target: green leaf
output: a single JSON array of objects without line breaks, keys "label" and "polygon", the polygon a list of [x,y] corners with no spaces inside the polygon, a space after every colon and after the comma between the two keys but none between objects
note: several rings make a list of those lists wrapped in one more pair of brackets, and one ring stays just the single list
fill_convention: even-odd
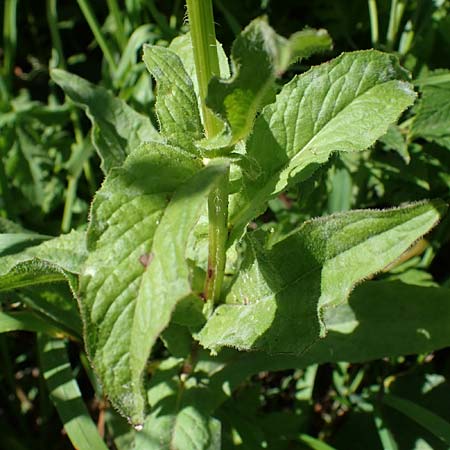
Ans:
[{"label": "green leaf", "polygon": [[380,271],[406,251],[411,244],[435,225],[447,207],[441,201],[414,204],[401,208],[382,211],[361,210],[338,214],[306,222],[299,229],[267,250],[260,241],[251,236],[246,239],[249,250],[237,277],[226,298],[226,304],[218,307],[198,336],[201,344],[205,347],[216,351],[225,345],[246,350],[260,349],[272,353],[290,353],[299,354],[307,350],[319,337],[325,337],[338,305],[345,303],[355,284]]},{"label": "green leaf", "polygon": [[157,82],[157,98],[155,107],[160,125],[162,135],[167,138],[168,142],[194,153],[198,153],[194,146],[194,141],[201,139],[203,135],[203,128],[200,117],[197,100],[192,81],[183,66],[181,59],[172,51],[164,47],[144,45],[144,61],[148,69]]},{"label": "green leaf", "polygon": [[5,295],[6,298],[12,298],[11,302],[19,300],[20,302],[49,319],[49,323],[52,323],[73,338],[82,341],[82,324],[80,315],[77,304],[74,300],[74,294],[69,288],[66,282],[58,282],[49,284],[37,285],[21,288],[20,291],[16,291],[14,296],[9,295]]},{"label": "green leaf", "polygon": [[[407,285],[400,282],[382,282],[378,281],[365,283],[357,287],[350,297],[349,301],[334,308],[329,311],[328,322],[329,331],[325,338],[316,340],[303,354],[295,356],[288,354],[273,355],[262,352],[235,352],[228,355],[228,362],[223,368],[212,375],[209,382],[210,389],[215,390],[214,400],[218,405],[226,398],[222,389],[225,384],[230,391],[235,389],[248,377],[261,371],[276,371],[306,367],[312,364],[345,361],[359,363],[381,358],[412,354],[423,354],[450,346],[450,334],[448,328],[450,317],[450,289]],[[241,328],[245,331],[245,324],[241,323]],[[397,321],[392,318],[402,318]]]},{"label": "green leaf", "polygon": [[27,247],[37,244],[50,238],[49,236],[46,236],[35,233],[27,232],[23,233],[17,232],[15,233],[4,233],[0,234],[0,256],[4,256],[13,253],[17,253]]},{"label": "green leaf", "polygon": [[[158,336],[168,325],[177,305],[184,301],[188,301],[197,295],[193,290],[191,284],[191,272],[186,256],[190,235],[204,210],[208,195],[217,185],[228,170],[224,164],[211,164],[193,177],[177,190],[172,200],[168,206],[155,233],[152,249],[152,260],[143,276],[137,300],[131,336],[130,361],[132,376],[133,393],[138,399],[141,392],[142,377],[150,351]],[[198,298],[197,303],[203,302]]]},{"label": "green leaf", "polygon": [[331,40],[324,30],[319,31],[311,30],[297,33],[288,40],[280,36],[268,25],[266,18],[259,18],[252,21],[237,38],[233,45],[231,52],[233,75],[231,79],[223,79],[215,78],[211,80],[208,89],[207,105],[226,122],[232,135],[228,143],[229,146],[244,138],[251,132],[256,114],[267,104],[273,102],[276,87],[274,82],[277,76],[281,75],[292,62],[331,45]]},{"label": "green leaf", "polygon": [[387,405],[397,410],[410,418],[425,428],[448,445],[450,445],[450,423],[440,417],[440,416],[412,401],[395,396],[391,394],[387,394],[382,397],[382,402]]},{"label": "green leaf", "polygon": [[50,392],[50,396],[57,410],[63,424],[66,432],[75,448],[81,449],[102,450],[107,450],[107,447],[100,436],[95,425],[92,420],[82,398],[77,382],[72,372],[64,341],[50,338],[44,336],[40,336],[38,342],[40,360],[44,378],[46,381]]},{"label": "green leaf", "polygon": [[0,333],[16,331],[26,331],[44,333],[49,334],[54,336],[58,334],[59,330],[51,325],[46,321],[41,318],[34,313],[21,311],[19,312],[4,312],[0,311]]},{"label": "green leaf", "polygon": [[123,415],[129,417],[142,414],[142,399],[137,400],[131,384],[130,351],[135,306],[146,265],[151,264],[154,235],[172,195],[178,187],[200,169],[201,164],[189,154],[177,148],[161,144],[154,143],[141,146],[128,157],[123,166],[112,171],[95,197],[91,212],[91,219],[88,231],[88,245],[89,255],[80,277],[80,301],[85,330],[86,348],[95,370],[112,402]]},{"label": "green leaf", "polygon": [[389,125],[396,120],[403,111],[414,102],[415,94],[410,84],[396,78],[404,79],[406,75],[395,56],[370,50],[344,54],[329,62],[313,68],[304,74],[296,77],[282,89],[274,104],[266,106],[256,121],[254,129],[247,144],[247,155],[242,162],[244,175],[242,188],[231,200],[231,224],[236,227],[234,237],[238,235],[251,219],[263,211],[267,200],[293,183],[307,178],[321,164],[327,161],[331,153],[337,151],[354,152],[366,149],[387,131]]},{"label": "green leaf", "polygon": [[335,448],[330,446],[324,442],[318,439],[313,437],[306,434],[300,434],[299,437],[299,441],[303,443],[309,448],[313,449],[314,450],[335,450]]},{"label": "green leaf", "polygon": [[221,429],[220,422],[213,418],[203,416],[197,409],[191,406],[186,406],[177,413],[173,414],[167,414],[167,411],[159,407],[154,410],[146,421],[143,431],[139,434],[136,440],[137,448],[144,450],[156,450],[173,448],[179,450],[221,450]]},{"label": "green leaf", "polygon": [[[198,97],[198,82],[196,74],[195,64],[192,43],[190,33],[189,33],[176,37],[170,44],[169,49],[178,55],[181,60],[186,71],[193,82],[196,94]],[[230,71],[228,59],[221,44],[217,40],[216,45],[219,61],[220,77],[225,79],[230,77]]]},{"label": "green leaf", "polygon": [[[426,84],[421,87],[421,91],[422,95],[418,104],[417,112],[414,118],[411,133],[414,138],[423,138],[429,141],[433,141],[449,149],[450,149],[450,79],[444,82],[433,84]],[[439,70],[431,73],[441,76],[450,75],[450,71]]]},{"label": "green leaf", "polygon": [[323,29],[312,29],[308,28],[301,31],[297,32],[290,36],[286,43],[284,38],[278,36],[278,39],[282,41],[282,45],[279,45],[278,70],[279,72],[283,72],[292,64],[307,58],[316,53],[320,53],[332,49],[332,41],[327,31]]},{"label": "green leaf", "polygon": [[194,448],[200,450],[221,450],[221,429],[220,422],[209,416],[202,406],[204,395],[208,398],[209,392],[197,388],[194,377],[188,378],[183,383],[179,375],[183,359],[168,358],[159,365],[157,372],[152,377],[148,391],[148,397],[152,412],[146,419],[143,430],[136,437],[135,446],[141,450],[156,450],[173,448],[179,450],[189,450]]},{"label": "green leaf", "polygon": [[23,287],[47,283],[62,281],[68,281],[73,291],[76,291],[77,285],[76,279],[73,275],[79,273],[82,265],[87,256],[85,244],[85,236],[83,232],[73,231],[71,233],[48,240],[39,245],[25,249],[24,251],[14,254],[0,257],[0,291],[6,291]]},{"label": "green leaf", "polygon": [[149,118],[136,112],[122,100],[115,97],[104,88],[95,86],[82,78],[59,69],[54,69],[50,72],[52,78],[64,91],[69,98],[77,104],[83,107],[92,123],[92,137],[93,143],[102,161],[102,169],[106,174],[113,167],[121,165],[127,156],[140,144],[144,141],[161,141],[160,137]]}]

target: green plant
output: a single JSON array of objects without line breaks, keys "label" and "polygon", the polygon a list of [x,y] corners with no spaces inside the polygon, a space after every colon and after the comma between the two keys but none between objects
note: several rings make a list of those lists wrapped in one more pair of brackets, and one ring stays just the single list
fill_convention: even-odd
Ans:
[{"label": "green plant", "polygon": [[[113,415],[108,422],[111,436],[117,448],[220,448],[221,428],[232,427],[244,436],[246,423],[230,418],[236,411],[226,402],[246,377],[264,370],[301,369],[323,362],[356,361],[430,351],[448,345],[448,289],[411,287],[395,281],[364,282],[348,299],[355,286],[386,268],[433,228],[447,210],[443,200],[425,201],[387,210],[356,210],[308,221],[284,234],[247,227],[266,209],[268,202],[290,187],[314,177],[333,152],[355,154],[373,145],[414,101],[416,96],[395,56],[371,50],[348,53],[297,76],[280,88],[278,80],[291,64],[330,47],[330,37],[322,30],[303,30],[286,39],[276,34],[264,19],[256,19],[236,39],[231,54],[233,73],[230,79],[228,59],[215,38],[210,1],[187,2],[192,32],[174,39],[169,47],[145,46],[144,62],[157,83],[156,111],[160,127],[158,132],[148,118],[108,92],[62,70],[54,69],[51,76],[71,100],[84,107],[93,124],[92,141],[102,161],[105,180],[94,198],[88,228],[57,237],[32,236],[45,242],[37,246],[26,230],[13,229],[14,241],[4,246],[0,266],[0,290],[19,289],[20,302],[46,315],[47,321],[32,313],[15,311],[14,304],[0,315],[2,331],[25,329],[39,332],[39,354],[49,390],[74,445],[80,448],[105,448],[90,420],[69,367],[64,341],[56,339],[61,334],[84,344],[95,374],[85,365],[99,397],[106,395],[116,409],[139,431],[128,429]],[[66,304],[67,283],[77,298],[84,327],[83,340],[76,304]],[[43,293],[38,300],[25,289],[41,285]],[[297,439],[312,447],[320,444],[303,435]],[[307,387],[303,401],[311,400],[311,386]],[[339,394],[345,399],[348,394],[342,387]]]}]

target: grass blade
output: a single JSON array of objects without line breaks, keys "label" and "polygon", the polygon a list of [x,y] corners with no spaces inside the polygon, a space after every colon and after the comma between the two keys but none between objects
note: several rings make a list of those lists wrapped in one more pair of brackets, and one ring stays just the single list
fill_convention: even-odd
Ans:
[{"label": "grass blade", "polygon": [[64,341],[50,338],[40,335],[38,339],[39,355],[43,374],[50,392],[50,396],[57,410],[66,431],[74,447],[78,449],[101,450],[107,450],[107,447],[98,433],[96,426],[92,420],[82,398],[80,390],[72,372]]},{"label": "grass blade", "polygon": [[397,410],[411,419],[429,431],[438,438],[450,446],[450,423],[443,419],[441,417],[427,409],[411,401],[389,394],[383,397],[383,403]]},{"label": "grass blade", "polygon": [[314,450],[335,450],[335,448],[330,446],[322,441],[306,434],[300,434],[299,437],[299,441],[305,444],[310,448]]}]

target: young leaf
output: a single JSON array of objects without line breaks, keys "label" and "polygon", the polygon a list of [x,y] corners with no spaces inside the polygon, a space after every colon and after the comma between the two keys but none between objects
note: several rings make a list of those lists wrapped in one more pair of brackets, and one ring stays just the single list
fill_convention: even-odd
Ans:
[{"label": "young leaf", "polygon": [[[190,33],[189,33],[176,37],[170,44],[169,49],[175,53],[181,60],[186,71],[193,83],[196,94],[198,97],[198,82],[195,67],[194,55]],[[230,71],[228,59],[220,42],[216,42],[216,46],[218,54],[220,74],[220,77],[225,79],[230,77]]]},{"label": "young leaf", "polygon": [[38,341],[39,349],[39,354],[44,378],[46,381],[50,392],[50,396],[57,410],[63,424],[66,432],[75,448],[95,450],[107,450],[107,447],[100,436],[95,425],[92,420],[82,398],[77,382],[72,372],[64,341],[50,338],[44,336],[40,336]]},{"label": "young leaf", "polygon": [[401,208],[382,211],[352,211],[306,222],[297,230],[267,250],[253,237],[246,238],[249,248],[246,260],[226,298],[227,304],[218,307],[198,336],[201,344],[207,348],[216,350],[226,346],[249,350],[259,349],[272,353],[303,353],[320,337],[324,337],[327,333],[329,317],[337,306],[345,302],[355,284],[380,271],[404,252],[411,244],[435,225],[447,206],[441,202],[435,201],[416,204]]},{"label": "young leaf", "polygon": [[142,278],[136,305],[131,338],[130,359],[132,378],[133,393],[138,399],[141,392],[142,376],[150,351],[158,336],[168,325],[177,304],[195,295],[192,289],[190,272],[186,254],[187,247],[190,235],[204,209],[208,195],[217,185],[226,173],[226,166],[222,164],[210,164],[178,189],[167,208],[155,233],[152,249],[152,260]]},{"label": "young leaf", "polygon": [[169,142],[193,153],[197,153],[193,143],[203,137],[203,128],[200,117],[197,100],[192,81],[183,66],[181,59],[170,50],[163,47],[146,45],[144,49],[144,61],[148,69],[157,82],[157,98],[155,108],[160,123],[161,133]]},{"label": "young leaf", "polygon": [[[450,80],[444,82],[435,84],[424,84],[421,89],[422,96],[418,104],[417,113],[414,118],[411,133],[414,138],[421,138],[438,143],[438,144],[450,149]],[[436,71],[431,74],[442,75],[449,75],[450,71]]]},{"label": "young leaf", "polygon": [[250,134],[256,114],[267,104],[274,100],[275,90],[275,79],[282,74],[293,61],[308,56],[312,53],[330,45],[331,41],[326,32],[322,32],[320,38],[316,39],[315,30],[311,30],[307,33],[301,32],[286,39],[276,34],[274,30],[269,26],[265,18],[259,18],[252,21],[237,38],[233,45],[231,55],[234,74],[231,79],[223,79],[215,78],[211,80],[208,90],[207,105],[223,119],[228,125],[232,135],[227,145],[231,145]]},{"label": "young leaf", "polygon": [[122,100],[115,97],[104,88],[95,86],[82,78],[59,69],[54,69],[50,72],[52,78],[63,90],[70,99],[83,107],[92,123],[92,137],[93,143],[102,161],[102,169],[106,174],[112,167],[120,166],[131,152],[144,141],[161,141],[161,138],[152,124],[149,118],[137,113]]},{"label": "young leaf", "polygon": [[89,255],[80,277],[80,300],[82,316],[85,326],[85,341],[87,352],[105,391],[121,414],[135,420],[137,414],[142,421],[143,399],[136,400],[135,389],[131,385],[132,378],[130,365],[131,339],[136,301],[145,269],[152,264],[152,248],[155,232],[173,193],[178,187],[200,169],[201,164],[189,154],[177,148],[161,144],[154,143],[141,146],[128,157],[123,166],[112,171],[95,197],[91,212],[91,219],[88,231],[88,245]]},{"label": "young leaf", "polygon": [[263,211],[267,200],[294,182],[308,177],[321,164],[327,161],[331,153],[337,151],[361,151],[373,144],[378,138],[386,133],[388,126],[398,118],[402,111],[414,102],[415,94],[409,82],[401,81],[406,75],[395,56],[370,50],[344,54],[329,62],[316,67],[295,78],[282,89],[275,103],[266,107],[256,121],[254,130],[247,144],[247,155],[243,163],[244,167],[243,186],[231,201],[231,224],[237,227],[233,236],[238,235],[251,219]]}]

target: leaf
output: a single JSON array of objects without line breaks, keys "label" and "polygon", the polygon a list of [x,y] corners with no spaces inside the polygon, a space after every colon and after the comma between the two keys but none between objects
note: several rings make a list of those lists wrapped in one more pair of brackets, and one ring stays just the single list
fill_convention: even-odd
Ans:
[{"label": "leaf", "polygon": [[200,117],[197,100],[192,81],[183,66],[181,59],[172,51],[164,47],[144,45],[144,61],[149,71],[157,81],[157,98],[155,107],[159,122],[162,135],[167,138],[168,142],[194,153],[198,153],[192,142],[203,138],[203,128]]},{"label": "leaf", "polygon": [[315,450],[335,450],[335,449],[324,442],[318,439],[303,433],[299,435],[299,441],[303,443],[309,448]]},{"label": "leaf", "polygon": [[147,420],[143,430],[138,436],[136,440],[137,448],[144,450],[159,450],[172,448],[179,450],[221,450],[220,422],[213,418],[205,417],[192,406],[187,406],[176,414],[164,414],[160,408],[157,408],[152,412]]},{"label": "leaf", "polygon": [[159,450],[172,448],[179,450],[189,450],[194,448],[200,450],[221,450],[221,429],[220,422],[209,416],[208,411],[203,411],[202,404],[203,394],[208,395],[204,390],[197,391],[193,378],[187,380],[187,385],[183,386],[179,376],[182,360],[173,358],[166,358],[159,366],[150,383],[148,394],[149,402],[152,408],[152,412],[146,419],[143,430],[136,437],[135,446],[141,450]]},{"label": "leaf", "polygon": [[74,296],[66,282],[59,282],[42,285],[34,285],[30,287],[25,287],[16,292],[12,301],[17,300],[45,317],[46,316],[50,323],[54,323],[61,330],[68,334],[74,339],[82,341],[82,324],[80,314],[76,303],[73,298]]},{"label": "leaf", "polygon": [[67,281],[74,292],[76,290],[77,282],[73,274],[77,274],[81,271],[81,266],[87,256],[85,244],[85,236],[83,232],[73,231],[71,233],[48,240],[39,245],[27,248],[21,252],[14,254],[0,257],[0,291],[6,291],[23,287],[47,283],[62,281]]},{"label": "leaf", "polygon": [[95,86],[82,78],[59,69],[54,69],[50,72],[52,78],[63,90],[69,98],[77,104],[83,107],[92,123],[92,137],[93,143],[102,161],[102,168],[105,173],[109,172],[112,167],[119,166],[123,163],[127,155],[131,153],[138,145],[145,141],[160,141],[161,139],[151,122],[149,118],[136,112],[122,100],[115,97],[104,88]]},{"label": "leaf", "polygon": [[306,222],[301,227],[286,238],[266,250],[256,238],[249,236],[246,241],[249,247],[246,258],[226,298],[226,304],[218,307],[198,336],[200,343],[205,347],[216,351],[226,345],[242,350],[262,350],[272,353],[289,353],[300,354],[306,351],[318,338],[326,335],[336,307],[346,301],[355,284],[380,271],[407,250],[411,244],[435,225],[447,207],[439,201],[414,204],[403,208],[381,211],[361,210],[338,214]]},{"label": "leaf", "polygon": [[331,41],[328,35],[322,29],[319,39],[315,29],[308,32],[299,32],[287,39],[277,35],[267,22],[266,18],[259,18],[252,21],[237,38],[233,44],[231,52],[233,75],[231,79],[225,79],[213,78],[209,84],[208,90],[207,105],[226,122],[232,135],[227,145],[231,145],[244,138],[251,132],[256,114],[267,104],[274,100],[275,90],[275,79],[283,73],[292,62],[330,45]]},{"label": "leaf", "polygon": [[[217,405],[226,398],[222,388],[225,382],[229,390],[234,390],[248,377],[261,371],[276,371],[302,368],[314,364],[344,361],[359,363],[381,358],[412,354],[424,354],[446,347],[450,345],[450,334],[448,330],[448,324],[450,320],[450,289],[407,285],[397,281],[393,282],[371,281],[358,286],[351,295],[349,301],[329,310],[328,325],[329,331],[324,339],[318,339],[305,351],[300,355],[282,354],[275,355],[262,352],[235,352],[228,355],[228,362],[221,371],[216,371],[210,378],[209,387],[216,392],[214,399]],[[245,330],[244,324],[240,325]]]},{"label": "leaf", "polygon": [[19,311],[21,312],[6,312],[0,311],[0,333],[16,331],[29,331],[49,334],[54,336],[58,334],[58,329],[52,326],[46,321],[35,314],[31,312]]},{"label": "leaf", "polygon": [[[421,87],[422,95],[418,104],[416,116],[415,114],[411,132],[413,138],[421,138],[438,143],[438,144],[450,149],[450,79],[441,83],[431,84],[426,84]],[[450,75],[450,71],[439,70],[432,72],[433,75],[440,76]]]},{"label": "leaf", "polygon": [[174,191],[201,168],[201,164],[185,151],[168,145],[154,143],[143,145],[132,153],[121,168],[113,169],[94,199],[88,233],[88,245],[89,255],[80,275],[80,300],[82,316],[85,327],[85,339],[86,349],[95,370],[112,402],[122,415],[129,417],[135,414],[136,408],[142,414],[142,399],[139,407],[135,407],[136,401],[131,382],[130,351],[134,312],[145,266],[150,263],[154,235]]},{"label": "leaf", "polygon": [[[194,55],[190,33],[189,32],[181,36],[176,37],[170,44],[169,49],[175,53],[181,60],[186,71],[193,82],[195,91],[197,96],[199,95],[198,84],[196,73]],[[220,78],[230,78],[230,71],[228,59],[221,44],[217,40],[216,45],[218,54],[220,74]]]},{"label": "leaf", "polygon": [[177,305],[197,295],[192,290],[190,270],[186,255],[189,238],[204,209],[208,195],[217,185],[228,170],[224,164],[210,164],[178,189],[167,208],[155,233],[152,249],[152,260],[143,276],[138,295],[131,334],[130,362],[132,377],[133,394],[138,397],[141,392],[142,377],[150,351],[160,333],[167,327]]},{"label": "leaf", "polygon": [[63,424],[66,432],[75,448],[83,449],[104,450],[108,448],[98,433],[97,428],[93,422],[84,403],[76,380],[72,372],[64,341],[40,336],[38,340],[39,355],[44,378],[46,380],[50,393],[50,397],[56,408]]},{"label": "leaf", "polygon": [[[332,41],[327,31],[323,29],[317,29],[307,28],[295,33],[290,36],[287,43],[283,42],[283,44],[279,50],[280,52],[278,66],[278,71],[283,72],[292,64],[307,58],[316,53],[320,53],[332,49]],[[278,39],[285,40],[285,38],[278,37]]]},{"label": "leaf", "polygon": [[256,121],[254,130],[247,144],[247,155],[242,162],[244,175],[242,188],[231,200],[231,225],[235,227],[233,237],[237,236],[250,220],[263,211],[267,200],[293,183],[307,178],[321,164],[327,161],[331,153],[337,151],[351,152],[364,150],[386,133],[388,126],[398,118],[402,111],[413,103],[415,96],[410,84],[396,78],[404,79],[406,75],[395,56],[371,50],[344,54],[329,62],[313,68],[304,74],[296,77],[282,89],[274,104],[266,106]]},{"label": "leaf", "polygon": [[443,419],[441,417],[427,409],[412,401],[395,396],[391,394],[387,394],[382,397],[382,402],[387,405],[399,411],[413,420],[428,430],[434,435],[447,444],[445,445],[450,445],[450,423]]}]

